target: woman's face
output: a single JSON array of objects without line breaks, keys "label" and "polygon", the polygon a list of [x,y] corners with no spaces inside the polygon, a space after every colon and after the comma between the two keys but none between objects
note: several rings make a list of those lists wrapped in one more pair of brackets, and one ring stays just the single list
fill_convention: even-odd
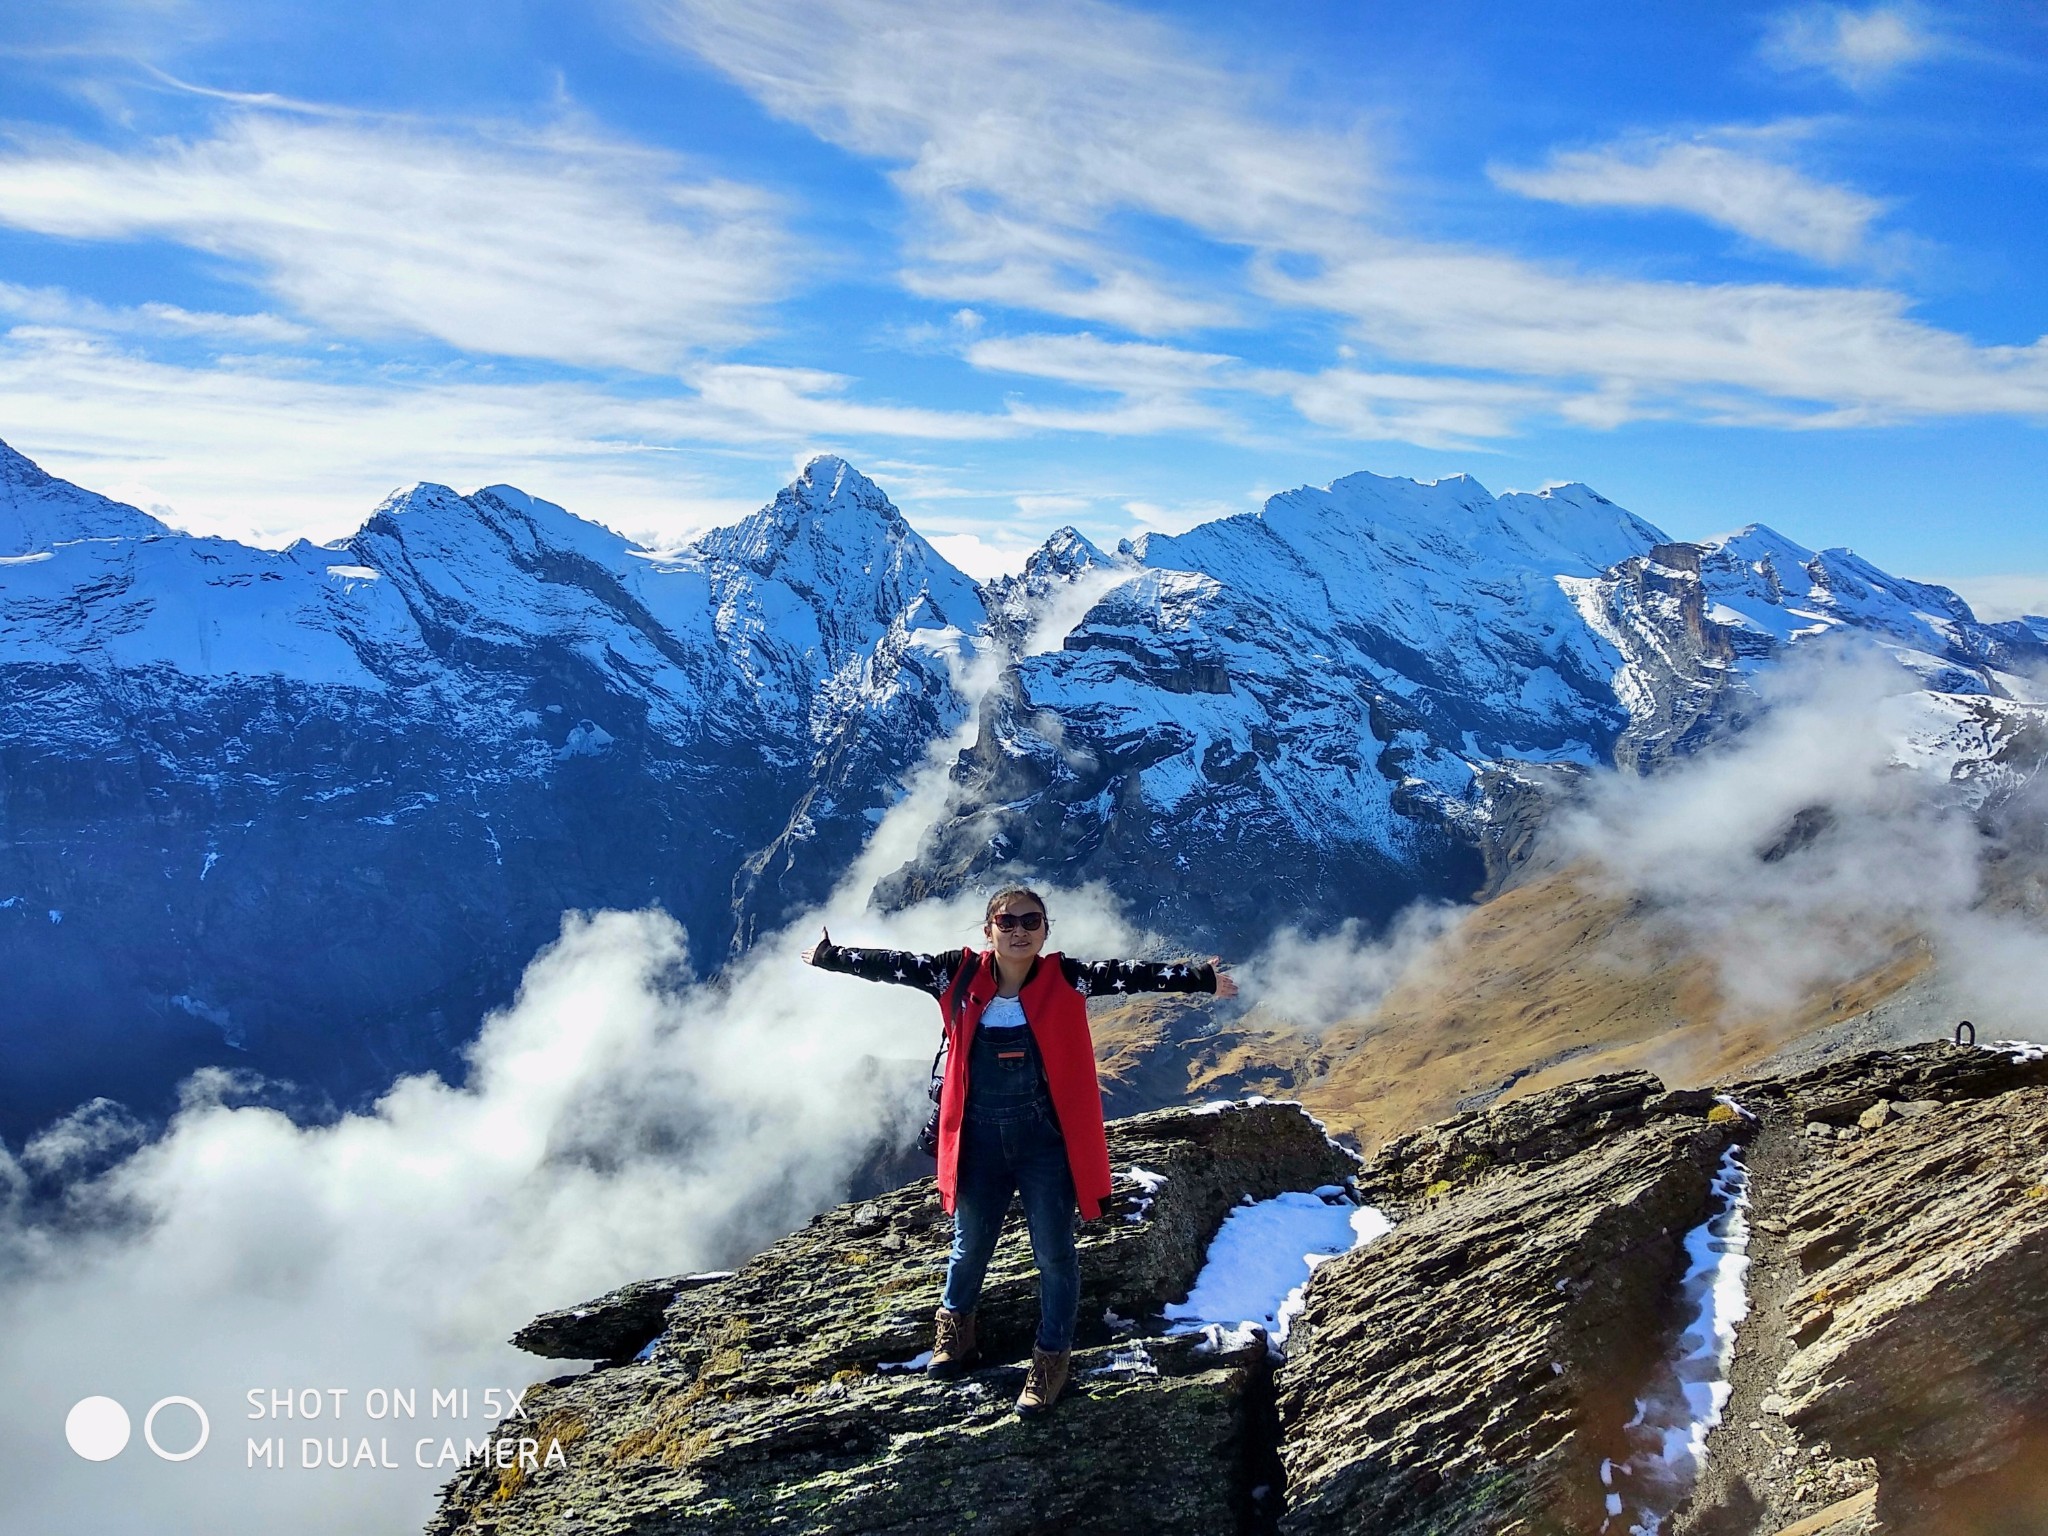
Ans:
[{"label": "woman's face", "polygon": [[[983,930],[999,957],[1027,964],[1040,953],[1048,937],[1048,931],[1042,909],[1027,897],[1004,898],[989,915]],[[1035,931],[1027,931],[1020,923],[1005,929],[995,919],[1004,914],[1038,916],[1039,924]]]}]

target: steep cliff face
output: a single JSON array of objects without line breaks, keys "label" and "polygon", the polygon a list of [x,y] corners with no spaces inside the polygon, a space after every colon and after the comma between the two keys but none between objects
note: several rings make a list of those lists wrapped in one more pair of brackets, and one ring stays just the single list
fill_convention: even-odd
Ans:
[{"label": "steep cliff face", "polygon": [[[547,1383],[498,1438],[532,1443],[531,1463],[479,1460],[449,1484],[431,1532],[940,1531],[1276,1531],[1498,1536],[1664,1529],[1700,1536],[1891,1532],[1906,1536],[2048,1532],[2048,1198],[2048,1052],[1925,1046],[1712,1091],[1665,1092],[1648,1073],[1594,1078],[1398,1139],[1359,1166],[1289,1105],[1257,1104],[1146,1115],[1111,1126],[1118,1197],[1083,1241],[1084,1306],[1075,1391],[1038,1425],[1010,1415],[1035,1312],[1022,1231],[1006,1231],[984,1307],[987,1365],[952,1383],[918,1372],[947,1232],[928,1182],[828,1213],[735,1273],[653,1282],[542,1320],[520,1338],[545,1354],[608,1353],[616,1362]],[[1308,1272],[1291,1328],[1172,1331],[1180,1299],[1216,1271],[1226,1217],[1252,1199],[1348,1199],[1393,1215]]]}]

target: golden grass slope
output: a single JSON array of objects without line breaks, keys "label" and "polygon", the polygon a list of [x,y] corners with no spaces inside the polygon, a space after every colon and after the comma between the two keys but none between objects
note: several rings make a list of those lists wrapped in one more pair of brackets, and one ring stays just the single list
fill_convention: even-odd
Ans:
[{"label": "golden grass slope", "polygon": [[1915,934],[1899,933],[1884,960],[1856,979],[1766,1011],[1737,1011],[1725,999],[1716,963],[1687,944],[1683,929],[1639,899],[1602,892],[1582,870],[1570,868],[1530,880],[1475,908],[1404,975],[1372,1013],[1311,1032],[1256,1007],[1214,1034],[1205,1034],[1208,1006],[1152,998],[1103,1008],[1093,1022],[1109,1114],[1124,1114],[1165,1104],[1254,1094],[1298,1099],[1330,1128],[1369,1151],[1394,1135],[1456,1113],[1602,1072],[1647,1067],[1676,1087],[1728,1079],[1808,1034],[1873,1008],[1930,969],[1933,953]]}]

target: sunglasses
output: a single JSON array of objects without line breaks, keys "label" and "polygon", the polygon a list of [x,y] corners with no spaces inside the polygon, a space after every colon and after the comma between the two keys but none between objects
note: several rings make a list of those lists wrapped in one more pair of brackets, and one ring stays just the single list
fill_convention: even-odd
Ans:
[{"label": "sunglasses", "polygon": [[992,914],[988,921],[998,929],[1005,932],[1020,929],[1027,933],[1036,933],[1045,923],[1044,915],[1038,912],[1012,913]]}]

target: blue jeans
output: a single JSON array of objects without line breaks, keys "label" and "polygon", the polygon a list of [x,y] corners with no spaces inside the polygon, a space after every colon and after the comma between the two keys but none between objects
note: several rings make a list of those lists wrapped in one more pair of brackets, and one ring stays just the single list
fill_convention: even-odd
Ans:
[{"label": "blue jeans", "polygon": [[1036,1346],[1046,1351],[1061,1352],[1072,1347],[1079,1305],[1080,1277],[1074,1230],[1078,1207],[1064,1140],[1045,1106],[1026,1104],[978,1114],[971,1107],[962,1126],[954,1219],[954,1238],[942,1303],[951,1311],[974,1310],[1013,1190],[1021,1194],[1040,1283],[1040,1320]]}]

